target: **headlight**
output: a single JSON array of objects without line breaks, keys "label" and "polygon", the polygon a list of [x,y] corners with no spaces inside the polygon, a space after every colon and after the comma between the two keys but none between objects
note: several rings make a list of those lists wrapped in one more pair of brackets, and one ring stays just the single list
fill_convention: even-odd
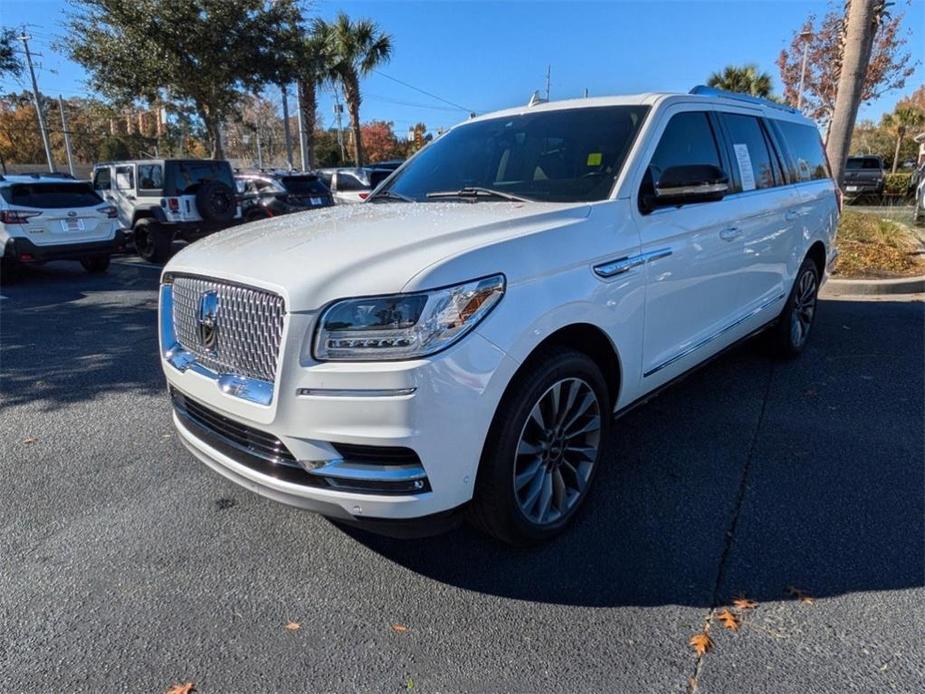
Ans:
[{"label": "headlight", "polygon": [[354,361],[411,359],[432,354],[454,343],[476,326],[500,300],[504,293],[505,280],[502,274],[426,292],[343,300],[328,307],[321,315],[316,333],[314,355],[316,359]]}]

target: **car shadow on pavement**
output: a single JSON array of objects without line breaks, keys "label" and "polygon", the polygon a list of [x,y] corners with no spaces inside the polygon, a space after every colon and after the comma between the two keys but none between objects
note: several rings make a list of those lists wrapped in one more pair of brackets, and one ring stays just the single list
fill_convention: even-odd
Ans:
[{"label": "car shadow on pavement", "polygon": [[4,299],[0,304],[0,408],[32,403],[50,411],[64,404],[90,400],[101,393],[117,391],[134,392],[160,390],[164,385],[156,349],[156,292],[158,277],[156,270],[135,271],[113,266],[107,275],[88,275],[75,263],[53,263],[46,266],[26,269],[16,281],[0,288]]},{"label": "car shadow on pavement", "polygon": [[464,527],[447,535],[417,540],[395,540],[348,528],[342,530],[374,551],[412,571],[460,588],[515,599],[572,605],[603,606],[676,604],[710,606],[742,593],[761,602],[788,599],[788,588],[796,587],[818,598],[851,592],[904,589],[925,585],[925,562],[921,549],[925,518],[925,452],[923,448],[923,316],[921,303],[824,301],[809,349],[796,361],[777,363],[764,354],[759,341],[744,344],[615,423],[611,454],[602,464],[592,497],[568,532],[550,544],[530,549],[511,549]]}]

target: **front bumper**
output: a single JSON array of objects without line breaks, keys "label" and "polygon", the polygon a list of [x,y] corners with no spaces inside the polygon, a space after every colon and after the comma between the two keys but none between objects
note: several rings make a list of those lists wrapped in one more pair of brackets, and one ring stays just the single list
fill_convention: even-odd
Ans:
[{"label": "front bumper", "polygon": [[[196,457],[227,478],[266,497],[341,520],[371,525],[397,520],[426,518],[431,526],[441,525],[471,498],[483,444],[500,398],[518,364],[475,332],[447,350],[429,358],[402,362],[315,362],[306,354],[316,314],[290,313],[286,319],[276,380],[261,397],[251,398],[247,389],[222,387],[236,376],[212,373],[193,364],[173,361],[169,314],[161,312],[162,363],[169,386],[182,398],[207,409],[206,416],[243,432],[263,450],[285,451],[284,459],[255,462],[225,440],[216,440],[175,406],[174,420],[181,440]],[[412,457],[395,458],[394,451],[407,451]],[[352,450],[363,452],[359,460],[352,458]],[[162,287],[162,312],[166,298]]]},{"label": "front bumper", "polygon": [[29,239],[21,237],[10,237],[4,247],[3,257],[22,263],[43,262],[58,260],[79,260],[95,256],[110,255],[121,252],[125,249],[126,238],[122,231],[117,231],[112,239],[90,242],[41,245],[36,244]]}]

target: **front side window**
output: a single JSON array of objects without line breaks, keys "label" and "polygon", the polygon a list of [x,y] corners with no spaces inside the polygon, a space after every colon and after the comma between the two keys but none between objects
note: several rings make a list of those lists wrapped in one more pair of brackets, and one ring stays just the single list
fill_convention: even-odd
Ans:
[{"label": "front side window", "polygon": [[[782,134],[792,161],[791,168],[793,180],[800,182],[830,178],[827,161],[819,132],[815,127],[786,121],[775,121],[776,126]],[[848,159],[848,168],[851,168],[851,159]]]},{"label": "front side window", "polygon": [[724,113],[722,117],[733,149],[733,166],[738,170],[740,190],[745,191],[770,188],[780,183],[774,160],[761,125],[757,118],[752,116]]},{"label": "front side window", "polygon": [[121,190],[134,190],[134,168],[130,166],[121,166],[116,168],[116,187]]},{"label": "front side window", "polygon": [[710,165],[722,168],[717,143],[707,113],[698,111],[678,113],[671,118],[650,161],[649,172],[656,182],[666,169],[677,166]]},{"label": "front side window", "polygon": [[470,188],[484,188],[536,201],[577,202],[607,199],[648,109],[644,106],[607,106],[525,113],[470,123],[456,127],[426,147],[387,183],[387,190],[416,201],[447,199],[434,193],[450,193]]},{"label": "front side window", "polygon": [[93,186],[95,190],[111,190],[111,170],[107,167],[99,169],[95,172]]}]

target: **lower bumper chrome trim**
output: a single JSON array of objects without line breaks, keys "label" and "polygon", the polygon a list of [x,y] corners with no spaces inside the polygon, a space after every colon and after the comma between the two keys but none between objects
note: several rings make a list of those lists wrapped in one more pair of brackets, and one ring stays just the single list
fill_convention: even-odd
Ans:
[{"label": "lower bumper chrome trim", "polygon": [[417,387],[406,387],[408,388],[385,389],[336,389],[314,388],[298,388],[295,394],[299,397],[349,397],[372,398],[398,397],[411,395],[416,392]]}]

